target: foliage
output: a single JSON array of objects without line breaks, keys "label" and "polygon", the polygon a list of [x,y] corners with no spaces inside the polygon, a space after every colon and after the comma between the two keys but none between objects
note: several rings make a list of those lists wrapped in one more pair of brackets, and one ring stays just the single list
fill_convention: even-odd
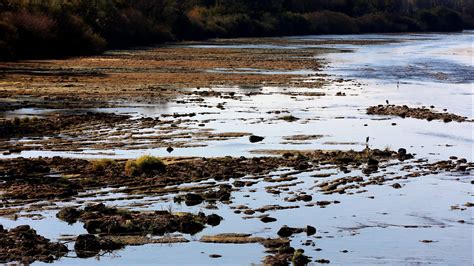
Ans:
[{"label": "foliage", "polygon": [[115,161],[110,159],[97,159],[99,160],[95,160],[91,161],[91,165],[94,172],[99,173],[104,173],[105,170],[109,167],[114,165],[115,163]]},{"label": "foliage", "polygon": [[148,155],[144,155],[135,160],[128,160],[125,166],[125,171],[128,176],[136,176],[144,174],[147,175],[155,173],[164,171],[166,168],[166,166],[160,158]]},{"label": "foliage", "polygon": [[434,31],[454,31],[474,27],[474,1],[466,0],[446,0],[441,2],[433,0],[246,0],[68,0],[0,0],[0,60],[7,60],[38,57],[56,57],[99,53],[108,48],[125,47],[159,43],[168,41],[188,39],[201,39],[219,37],[268,36],[312,34],[335,34],[369,32]]}]

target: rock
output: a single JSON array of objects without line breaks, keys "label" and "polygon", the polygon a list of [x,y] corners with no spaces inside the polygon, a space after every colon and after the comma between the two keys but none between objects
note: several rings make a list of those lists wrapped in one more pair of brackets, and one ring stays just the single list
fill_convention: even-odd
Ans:
[{"label": "rock", "polygon": [[243,213],[247,215],[252,215],[256,212],[254,210],[248,209],[243,212]]},{"label": "rock", "polygon": [[287,226],[282,226],[284,227],[281,227],[277,233],[280,237],[290,237],[293,233],[293,228],[291,228]]},{"label": "rock", "polygon": [[321,259],[314,261],[321,264],[328,264],[331,262],[328,260],[324,259]]},{"label": "rock", "polygon": [[235,181],[234,181],[233,185],[236,187],[244,187],[245,186],[245,182],[241,181],[237,181],[239,180]]},{"label": "rock", "polygon": [[82,234],[84,235],[79,235],[76,240],[74,247],[76,253],[79,258],[85,258],[92,257],[96,255],[100,252],[101,248],[101,245],[98,238],[94,235],[90,234]]},{"label": "rock", "polygon": [[292,236],[290,235],[301,233],[306,231],[307,233],[307,228],[295,228],[289,227],[285,225],[286,226],[281,227],[277,233],[280,237],[284,237],[286,238]]},{"label": "rock", "polygon": [[301,201],[308,202],[312,200],[312,196],[310,195],[305,194],[303,195],[298,195],[296,198],[296,200]]},{"label": "rock", "polygon": [[329,201],[318,201],[317,200],[316,205],[321,206],[326,206],[331,204],[331,202]]},{"label": "rock", "polygon": [[278,253],[283,254],[294,254],[295,250],[293,247],[289,246],[283,246],[278,249]]},{"label": "rock", "polygon": [[108,251],[115,250],[123,248],[124,245],[113,240],[109,238],[100,238],[94,235],[90,234],[82,234],[84,235],[79,235],[76,239],[74,247],[76,253],[79,258],[87,258],[95,256],[102,250]]},{"label": "rock", "polygon": [[308,236],[310,236],[316,234],[317,231],[315,227],[308,225],[306,228],[306,232]]},{"label": "rock", "polygon": [[222,255],[216,254],[210,254],[209,257],[212,258],[218,258],[222,257]]},{"label": "rock", "polygon": [[378,165],[367,165],[367,167],[365,167],[362,171],[365,175],[369,175],[378,171]]},{"label": "rock", "polygon": [[56,217],[61,220],[65,221],[71,224],[77,222],[77,221],[82,213],[82,212],[73,207],[63,207],[56,215]]},{"label": "rock", "polygon": [[398,151],[398,156],[401,157],[407,155],[407,150],[403,148],[400,148]]},{"label": "rock", "polygon": [[266,216],[260,219],[263,223],[269,223],[277,221],[278,220],[272,217]]},{"label": "rock", "polygon": [[413,156],[412,154],[408,154],[406,149],[402,148],[401,147],[398,151],[398,159],[403,161],[404,160],[410,159],[414,157]]},{"label": "rock", "polygon": [[222,217],[216,214],[211,214],[206,217],[206,223],[212,226],[216,226],[220,224],[220,223],[223,219]]},{"label": "rock", "polygon": [[182,221],[179,227],[179,231],[186,234],[190,234],[193,235],[203,230],[205,226],[200,223],[193,221]]},{"label": "rock", "polygon": [[295,251],[293,256],[292,258],[292,262],[294,266],[300,266],[307,265],[310,261],[308,257],[304,255],[304,250],[300,249],[299,249]]},{"label": "rock", "polygon": [[264,140],[264,137],[253,135],[252,134],[249,138],[249,140],[251,143],[255,143],[260,142]]},{"label": "rock", "polygon": [[379,165],[379,161],[375,159],[371,158],[368,160],[368,165],[371,166],[377,166]]},{"label": "rock", "polygon": [[189,193],[185,195],[185,204],[188,206],[194,206],[202,203],[204,200],[202,196],[198,194],[193,193]]},{"label": "rock", "polygon": [[402,186],[398,183],[394,183],[393,185],[392,183],[392,187],[396,189],[400,189]]},{"label": "rock", "polygon": [[31,231],[31,233],[36,233],[36,231],[32,230],[29,225],[20,225],[15,228],[11,229],[10,232],[17,233],[23,232],[27,232]]}]

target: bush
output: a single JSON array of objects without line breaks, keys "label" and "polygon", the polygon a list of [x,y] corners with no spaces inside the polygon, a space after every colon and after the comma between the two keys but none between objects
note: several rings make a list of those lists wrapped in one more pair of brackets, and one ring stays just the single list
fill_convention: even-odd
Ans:
[{"label": "bush", "polygon": [[54,54],[55,50],[52,46],[56,37],[57,23],[53,18],[41,13],[33,13],[26,11],[20,11],[4,14],[4,21],[16,29],[17,37],[13,47],[15,55],[24,55],[29,57],[39,55],[37,54],[43,55]]},{"label": "bush", "polygon": [[58,49],[63,55],[74,54],[92,54],[101,52],[105,49],[107,42],[99,34],[95,33],[91,27],[84,22],[82,18],[76,15],[66,14],[59,14],[56,20],[61,21],[61,26],[58,30],[58,36],[59,40],[57,40]]},{"label": "bush", "polygon": [[104,22],[100,26],[101,35],[108,41],[109,47],[122,47],[168,41],[172,39],[171,33],[163,29],[141,13],[140,11],[130,8],[128,8],[106,18]]},{"label": "bush", "polygon": [[438,7],[426,10],[422,10],[418,13],[418,17],[419,21],[423,24],[423,29],[427,31],[458,31],[462,30],[464,26],[464,22],[459,13],[455,11],[445,7]]},{"label": "bush", "polygon": [[160,158],[147,155],[145,155],[135,160],[128,160],[125,166],[125,171],[128,176],[136,176],[144,174],[148,175],[160,172],[163,172],[166,168],[166,166]]},{"label": "bush", "polygon": [[11,24],[4,21],[0,21],[0,60],[6,60],[11,59],[15,57],[15,44],[17,41],[17,28],[12,25]]},{"label": "bush", "polygon": [[373,14],[368,14],[361,17],[357,18],[357,22],[359,26],[361,32],[368,32],[372,33],[379,32],[381,33],[386,32],[411,32],[420,30],[420,25],[413,19],[404,16],[388,14],[389,13],[375,13]]},{"label": "bush", "polygon": [[97,173],[104,173],[107,168],[115,164],[115,161],[110,159],[98,159],[100,160],[95,160],[91,162],[92,168],[93,171]]},{"label": "bush", "polygon": [[329,11],[322,11],[320,12],[308,13],[304,15],[310,24],[309,28],[311,34],[353,34],[359,32],[359,28],[357,24],[354,19],[342,13]]},{"label": "bush", "polygon": [[131,1],[115,0],[93,1],[87,0],[59,1],[55,0],[37,1],[0,0],[0,60],[8,60],[37,57],[52,57],[100,53],[107,48],[123,48],[138,45],[154,44],[172,40],[191,39],[195,40],[216,37],[242,37],[323,34],[353,34],[361,32],[448,31],[455,31],[474,27],[474,3],[467,1],[450,0],[442,1],[410,1],[404,4],[396,1],[356,1],[340,0],[336,1],[296,0],[274,0],[216,1],[163,1],[137,0]]}]

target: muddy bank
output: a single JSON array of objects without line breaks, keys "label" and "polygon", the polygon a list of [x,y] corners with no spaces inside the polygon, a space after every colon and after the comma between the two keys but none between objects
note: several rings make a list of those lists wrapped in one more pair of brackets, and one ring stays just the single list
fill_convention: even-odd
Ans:
[{"label": "muddy bank", "polygon": [[84,126],[91,127],[100,125],[103,126],[111,127],[118,123],[129,119],[129,116],[112,114],[87,112],[81,115],[57,114],[53,114],[39,118],[35,116],[31,118],[27,117],[21,118],[16,117],[11,119],[0,119],[0,139],[6,139],[16,137],[29,137],[46,136],[60,133],[65,130],[75,130],[80,131]]},{"label": "muddy bank", "polygon": [[409,107],[405,105],[401,106],[391,105],[379,105],[367,108],[367,114],[372,115],[383,115],[398,116],[404,118],[412,118],[431,121],[434,120],[439,120],[447,123],[452,121],[461,122],[465,122],[472,121],[465,117],[454,114],[445,112],[443,113],[434,111],[432,106],[431,109],[424,107],[415,108]]},{"label": "muddy bank", "polygon": [[81,152],[85,150],[113,150],[117,149],[128,150],[166,148],[170,154],[175,148],[206,147],[208,142],[223,141],[240,138],[250,135],[250,133],[242,132],[217,132],[212,129],[204,129],[204,121],[192,118],[196,116],[213,115],[209,112],[164,114],[157,118],[143,117],[132,117],[126,114],[119,115],[112,113],[99,113],[76,110],[75,114],[66,111],[62,112],[48,112],[35,115],[16,116],[0,118],[0,139],[4,140],[0,145],[0,152],[4,155],[16,154],[25,151],[56,151]]},{"label": "muddy bank", "polygon": [[[174,202],[178,203],[182,202],[189,206],[199,205],[204,203],[213,204],[217,202],[230,203],[234,192],[261,182],[272,184],[265,187],[265,191],[270,194],[288,194],[281,198],[287,202],[306,202],[306,206],[316,206],[324,208],[328,205],[340,203],[336,201],[313,200],[312,196],[300,191],[288,193],[289,189],[299,183],[295,175],[304,172],[313,172],[312,177],[316,178],[314,187],[324,194],[347,193],[351,194],[368,186],[388,183],[395,188],[402,188],[396,181],[430,174],[447,173],[469,173],[474,168],[474,164],[464,159],[454,158],[450,160],[429,163],[424,160],[411,160],[412,155],[401,149],[397,152],[376,150],[354,151],[316,151],[301,153],[284,152],[281,157],[237,158],[228,157],[222,158],[165,158],[161,164],[145,166],[140,165],[140,172],[128,172],[127,167],[136,161],[114,160],[92,160],[70,159],[57,157],[51,158],[27,159],[22,158],[0,160],[0,188],[3,204],[2,215],[11,216],[21,211],[31,211],[45,209],[56,209],[55,205],[43,204],[28,206],[22,205],[47,199],[71,201],[76,196],[79,203],[81,197],[96,197],[107,192],[101,192],[100,188],[112,188],[117,193],[123,193],[132,198],[140,199],[147,195],[155,197],[173,195]],[[271,219],[264,212],[299,207],[291,206],[268,205],[260,208],[239,208],[234,212],[245,214],[244,219],[256,218],[261,219]],[[343,177],[318,182],[318,178],[330,177],[331,174],[320,173],[321,169],[333,169],[344,173]],[[382,175],[386,168],[396,166],[407,173],[396,175]],[[275,176],[267,176],[270,172],[285,169],[292,170]],[[183,185],[197,182],[206,182],[201,184]],[[257,213],[263,215],[248,216]],[[360,173],[351,175],[352,171]],[[231,183],[224,182],[233,179]]]},{"label": "muddy bank", "polygon": [[[288,167],[298,170],[307,170],[320,165],[331,164],[342,166],[360,166],[368,162],[372,164],[392,159],[401,159],[412,158],[405,152],[399,152],[375,150],[366,150],[361,152],[351,151],[316,151],[303,153],[295,153],[285,152],[282,157],[238,158],[227,157],[223,158],[210,158],[170,159],[165,168],[161,171],[130,176],[126,170],[127,161],[119,160],[93,161],[55,157],[51,158],[27,159],[22,158],[0,160],[0,174],[2,197],[6,199],[40,199],[72,196],[85,189],[112,186],[127,186],[122,192],[137,194],[165,194],[173,191],[164,187],[206,180],[228,180],[232,178],[241,178],[247,175],[255,175],[264,174],[283,167]],[[199,197],[221,199],[223,198],[217,194],[210,194]],[[371,166],[372,171],[376,171],[377,167]]]},{"label": "muddy bank", "polygon": [[266,248],[266,253],[269,253],[273,255],[267,255],[263,260],[264,265],[288,265],[290,264],[300,266],[307,265],[311,260],[310,258],[304,255],[304,250],[300,249],[296,250],[290,246],[290,240],[284,237],[276,238],[269,238],[255,237],[249,234],[225,233],[211,236],[203,236],[200,240],[200,242],[209,243],[241,244],[252,243],[258,243],[262,245]]},{"label": "muddy bank", "polygon": [[27,225],[20,226],[6,231],[1,224],[0,226],[0,263],[18,262],[27,265],[36,261],[46,262],[50,263],[67,254],[68,248],[63,244],[52,242],[48,239],[38,235],[34,229],[32,229]]},{"label": "muddy bank", "polygon": [[[34,60],[2,64],[0,71],[2,75],[2,81],[0,85],[0,98],[16,99],[20,97],[33,96],[41,100],[43,106],[68,106],[68,102],[77,107],[83,102],[84,106],[114,104],[109,101],[120,102],[124,101],[149,102],[156,103],[170,100],[181,93],[183,88],[213,87],[218,86],[271,86],[318,87],[326,82],[316,74],[323,66],[323,62],[313,59],[315,55],[324,52],[324,49],[313,48],[291,49],[267,48],[256,49],[232,48],[196,47],[183,45],[183,46],[164,46],[143,50],[111,52],[105,55],[57,60]],[[5,101],[0,101],[3,110],[13,109],[19,106]],[[308,70],[316,79],[311,83],[303,82],[302,78],[306,77]],[[38,107],[41,103],[30,102]]]}]

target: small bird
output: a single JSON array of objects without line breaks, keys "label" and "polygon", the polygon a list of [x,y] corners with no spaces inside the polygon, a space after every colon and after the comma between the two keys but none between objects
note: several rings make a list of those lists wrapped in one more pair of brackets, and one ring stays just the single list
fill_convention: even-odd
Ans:
[{"label": "small bird", "polygon": [[389,105],[389,101],[387,99],[386,101],[387,105]]},{"label": "small bird", "polygon": [[168,153],[170,153],[175,150],[171,147],[169,147],[166,149]]},{"label": "small bird", "polygon": [[400,83],[401,82],[397,81],[397,90],[399,87]]},{"label": "small bird", "polygon": [[366,139],[366,143],[368,143],[370,139],[369,135]]}]

